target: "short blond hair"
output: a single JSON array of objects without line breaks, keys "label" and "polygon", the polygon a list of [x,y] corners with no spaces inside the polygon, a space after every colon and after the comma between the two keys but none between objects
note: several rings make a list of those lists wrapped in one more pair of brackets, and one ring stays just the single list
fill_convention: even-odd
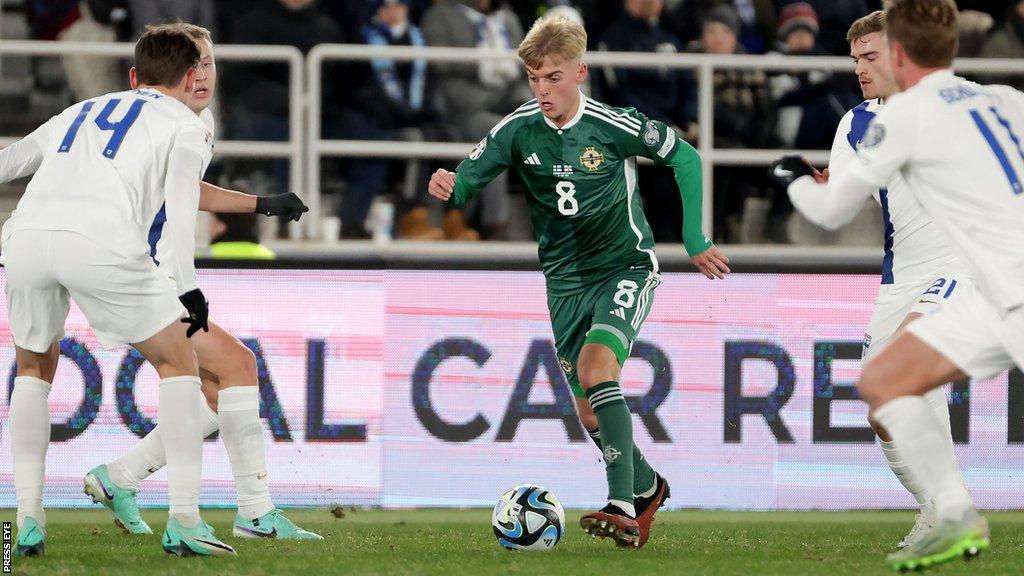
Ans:
[{"label": "short blond hair", "polygon": [[873,33],[880,33],[884,34],[886,18],[884,11],[878,10],[860,18],[851,25],[846,36],[847,43],[851,43],[864,36]]},{"label": "short blond hair", "polygon": [[527,67],[535,69],[542,67],[545,58],[550,57],[556,62],[571,61],[581,58],[586,50],[587,40],[587,34],[583,26],[563,16],[544,16],[535,22],[518,48],[518,55]]},{"label": "short blond hair", "polygon": [[920,66],[927,68],[944,68],[950,66],[958,48],[958,10],[953,0],[894,0],[886,10],[886,31],[890,41],[897,41],[903,46],[911,60]]},{"label": "short blond hair", "polygon": [[212,44],[212,36],[209,30],[201,26],[181,21],[176,22],[160,24],[155,25],[151,24],[145,26],[145,31],[165,31],[180,32],[185,34],[195,41],[206,40]]}]

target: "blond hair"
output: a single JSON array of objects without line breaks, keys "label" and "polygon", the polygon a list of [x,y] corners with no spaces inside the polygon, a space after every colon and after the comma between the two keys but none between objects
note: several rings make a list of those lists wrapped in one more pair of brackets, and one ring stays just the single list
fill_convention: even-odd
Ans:
[{"label": "blond hair", "polygon": [[884,33],[886,20],[885,12],[880,9],[860,18],[851,25],[846,36],[847,43],[851,43],[862,37],[872,33]]},{"label": "blond hair", "polygon": [[544,16],[535,22],[518,48],[518,55],[528,68],[538,69],[543,65],[545,58],[549,57],[556,62],[571,61],[581,58],[586,50],[587,34],[583,26],[565,17],[565,16]]},{"label": "blond hair", "polygon": [[913,62],[925,68],[942,68],[950,66],[957,51],[958,41],[957,8],[953,0],[895,0],[886,11],[886,31],[890,40],[899,42]]},{"label": "blond hair", "polygon": [[180,32],[185,34],[195,41],[206,40],[212,44],[212,36],[209,30],[201,26],[181,21],[154,25],[150,24],[145,26],[145,32],[160,31],[165,31]]}]

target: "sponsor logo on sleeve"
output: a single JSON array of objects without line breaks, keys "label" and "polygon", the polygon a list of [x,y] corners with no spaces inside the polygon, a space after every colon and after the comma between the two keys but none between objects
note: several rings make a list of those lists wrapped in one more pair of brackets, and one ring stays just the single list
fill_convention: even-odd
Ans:
[{"label": "sponsor logo on sleeve", "polygon": [[858,148],[872,148],[877,146],[884,140],[886,133],[884,126],[877,122],[873,122],[859,144]]},{"label": "sponsor logo on sleeve", "polygon": [[653,120],[648,120],[646,123],[646,128],[643,137],[644,142],[649,148],[654,146],[660,141],[660,136],[658,128],[656,124]]},{"label": "sponsor logo on sleeve", "polygon": [[474,148],[471,152],[469,156],[470,160],[474,161],[478,159],[482,154],[485,150],[487,145],[486,138],[483,138]]}]

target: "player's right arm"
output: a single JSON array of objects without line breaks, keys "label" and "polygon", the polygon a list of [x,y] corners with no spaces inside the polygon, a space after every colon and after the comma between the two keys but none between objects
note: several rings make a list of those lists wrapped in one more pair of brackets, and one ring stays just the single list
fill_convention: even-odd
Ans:
[{"label": "player's right arm", "polygon": [[883,188],[908,161],[917,145],[918,131],[918,120],[913,101],[898,96],[875,117],[862,140],[856,156],[842,174],[832,176],[827,184],[819,184],[809,176],[802,176],[789,184],[789,196],[795,207],[803,213],[813,213],[820,219],[816,223],[840,222],[844,216],[860,209],[861,204],[879,188]]},{"label": "player's right arm", "polygon": [[200,186],[210,155],[205,133],[197,127],[189,125],[180,130],[170,151],[164,186],[165,202],[167,221],[164,228],[172,257],[166,264],[176,283],[178,294],[182,295],[198,288],[194,262],[195,252],[195,224],[199,206]]},{"label": "player's right arm", "polygon": [[4,183],[33,174],[37,171],[43,160],[50,138],[51,131],[54,120],[52,118],[30,134],[0,151],[0,183]]},{"label": "player's right arm", "polygon": [[499,132],[492,130],[487,137],[480,141],[468,157],[461,162],[454,173],[446,170],[439,170],[432,175],[428,188],[428,193],[455,206],[463,205],[474,197],[496,177],[510,166],[511,135],[512,129],[507,126]]},{"label": "player's right arm", "polygon": [[820,178],[812,173],[813,178],[800,177],[787,187],[795,208],[811,221],[827,230],[837,230],[852,220],[862,209],[863,201],[833,203],[828,195],[815,192],[817,185],[826,184],[829,179],[836,180],[847,172],[848,167],[857,157],[856,151],[849,142],[848,137],[851,127],[853,115],[851,110],[842,119],[836,132],[830,154],[827,178]]}]

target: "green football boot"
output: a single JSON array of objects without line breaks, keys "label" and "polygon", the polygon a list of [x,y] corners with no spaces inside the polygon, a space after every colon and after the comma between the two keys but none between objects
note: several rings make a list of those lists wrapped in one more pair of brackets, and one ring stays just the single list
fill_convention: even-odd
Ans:
[{"label": "green football boot", "polygon": [[165,553],[180,556],[235,556],[236,552],[232,547],[222,542],[216,537],[212,526],[201,520],[195,528],[186,528],[175,517],[169,517],[162,540],[162,545]]},{"label": "green football boot", "polygon": [[961,556],[967,559],[971,559],[990,547],[989,531],[987,521],[972,509],[965,514],[960,521],[942,520],[936,525],[921,539],[901,550],[887,556],[886,563],[892,569],[899,572],[926,569],[939,564],[951,561]]},{"label": "green football boot", "polygon": [[35,519],[31,517],[27,517],[24,521],[22,526],[18,531],[17,537],[16,556],[43,556],[45,553],[45,529],[37,523]]},{"label": "green football boot", "polygon": [[94,467],[84,478],[84,492],[91,497],[93,502],[100,503],[113,513],[115,524],[130,534],[153,534],[152,530],[141,518],[136,500],[137,491],[125,489],[118,486],[110,479],[106,464]]},{"label": "green football boot", "polygon": [[300,540],[323,540],[323,536],[300,528],[287,518],[280,509],[276,509],[258,518],[248,521],[237,514],[233,528],[233,535],[242,538],[270,538]]}]

